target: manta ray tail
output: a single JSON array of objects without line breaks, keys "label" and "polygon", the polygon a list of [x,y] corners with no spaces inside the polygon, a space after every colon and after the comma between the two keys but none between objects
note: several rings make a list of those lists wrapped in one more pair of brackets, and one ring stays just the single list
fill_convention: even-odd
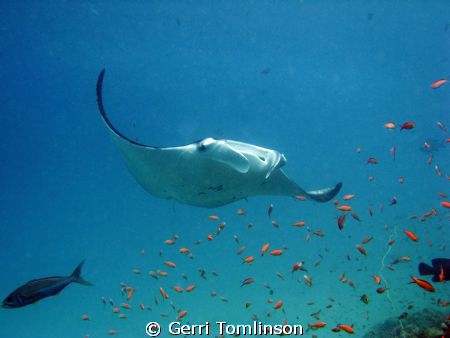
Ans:
[{"label": "manta ray tail", "polygon": [[305,193],[310,198],[316,201],[321,202],[328,202],[338,194],[342,186],[342,182],[341,182],[336,185],[336,186],[328,188],[313,191],[309,191]]}]

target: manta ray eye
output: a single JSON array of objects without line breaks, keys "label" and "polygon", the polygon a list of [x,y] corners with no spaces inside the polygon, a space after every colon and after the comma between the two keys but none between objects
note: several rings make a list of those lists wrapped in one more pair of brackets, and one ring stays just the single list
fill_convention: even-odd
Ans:
[{"label": "manta ray eye", "polygon": [[265,162],[266,159],[264,157],[260,156],[258,156],[261,161]]}]

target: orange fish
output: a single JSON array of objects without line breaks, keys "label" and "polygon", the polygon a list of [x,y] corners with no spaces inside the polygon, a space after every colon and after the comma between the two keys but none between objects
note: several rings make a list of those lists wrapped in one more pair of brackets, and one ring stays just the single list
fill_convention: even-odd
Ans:
[{"label": "orange fish", "polygon": [[410,283],[415,283],[427,291],[431,292],[435,292],[435,290],[433,286],[428,282],[424,280],[419,279],[413,276],[409,276],[412,278],[413,282]]},{"label": "orange fish", "polygon": [[441,177],[442,175],[442,174],[438,166],[439,165],[435,165],[435,169],[434,167],[437,176]]},{"label": "orange fish", "polygon": [[292,273],[298,270],[299,270],[302,265],[302,262],[296,262],[293,266],[291,270]]},{"label": "orange fish", "polygon": [[247,263],[252,263],[254,260],[254,256],[249,256],[243,259],[242,264]]},{"label": "orange fish", "polygon": [[277,302],[274,306],[274,309],[278,309],[282,307],[283,304],[282,301]]},{"label": "orange fish", "polygon": [[333,203],[334,205],[338,205],[339,204],[339,200],[337,198]]},{"label": "orange fish", "polygon": [[[287,326],[286,322],[287,324],[286,320],[285,319],[283,323],[283,327],[286,326]],[[283,336],[288,335],[282,332],[278,335],[281,336]]]},{"label": "orange fish", "polygon": [[344,200],[346,201],[351,199],[355,197],[355,195],[353,194],[347,194],[349,195],[345,195],[343,198],[343,200]]},{"label": "orange fish", "polygon": [[362,246],[358,244],[357,246],[356,244],[356,246],[362,255],[363,254],[365,256],[367,255],[365,250]]},{"label": "orange fish", "polygon": [[127,309],[131,309],[131,305],[130,305],[126,303],[122,303],[121,306],[123,308]]},{"label": "orange fish", "polygon": [[274,256],[278,256],[282,255],[283,251],[284,250],[276,249],[278,250],[274,250],[270,252],[270,255]]},{"label": "orange fish", "polygon": [[309,286],[310,287],[312,287],[312,278],[309,276],[305,274],[304,273],[304,277],[303,275],[305,282],[305,284]]},{"label": "orange fish", "polygon": [[184,292],[183,291],[183,289],[181,287],[177,286],[173,286],[172,288],[176,291],[180,293]]},{"label": "orange fish", "polygon": [[159,275],[164,277],[168,276],[168,273],[164,271],[158,271],[158,273]]},{"label": "orange fish", "polygon": [[292,226],[301,227],[305,225],[305,222],[294,222],[296,223],[292,224]]},{"label": "orange fish", "polygon": [[351,334],[354,334],[354,330],[352,326],[347,325],[343,324],[339,324],[338,327],[344,331]]},{"label": "orange fish", "polygon": [[444,201],[445,202],[441,202],[441,206],[446,208],[450,208],[450,202]]},{"label": "orange fish", "polygon": [[445,273],[443,268],[441,264],[440,269],[440,270],[438,278],[440,282],[445,282]]},{"label": "orange fish", "polygon": [[246,248],[247,247],[243,246],[239,248],[237,254],[238,255],[242,254],[245,250]]},{"label": "orange fish", "polygon": [[207,239],[211,241],[212,239],[213,241],[213,235],[212,234],[208,234],[207,237]]},{"label": "orange fish", "polygon": [[365,237],[362,241],[363,244],[365,244],[371,241],[373,238],[372,236],[367,236],[369,237]]},{"label": "orange fish", "polygon": [[396,125],[394,123],[390,122],[386,123],[385,122],[384,127],[387,129],[395,129]]},{"label": "orange fish", "polygon": [[130,288],[129,293],[128,291],[127,299],[130,300],[134,292],[134,288]]},{"label": "orange fish", "polygon": [[328,324],[325,322],[316,322],[312,324],[308,324],[308,327],[312,329],[316,329],[325,327]]},{"label": "orange fish", "polygon": [[166,293],[162,287],[160,287],[160,292],[161,296],[165,299],[168,299],[169,297],[167,293]]},{"label": "orange fish", "polygon": [[176,264],[172,262],[168,261],[164,262],[165,265],[171,267],[171,268],[175,268],[176,266]]},{"label": "orange fish", "polygon": [[447,196],[448,195],[442,192],[438,192],[439,196],[443,198],[446,198]]},{"label": "orange fish", "polygon": [[261,252],[261,254],[263,257],[265,253],[268,249],[270,245],[268,242],[267,244],[263,245]]},{"label": "orange fish", "polygon": [[400,131],[404,129],[408,130],[413,129],[416,125],[416,123],[414,122],[406,122],[400,127]]},{"label": "orange fish", "polygon": [[219,220],[219,216],[213,215],[207,217],[210,219],[213,220]]},{"label": "orange fish", "polygon": [[187,315],[187,311],[182,311],[177,317],[177,319],[180,319],[186,316]]},{"label": "orange fish", "polygon": [[380,277],[376,276],[377,275],[372,275],[373,279],[375,280],[378,285],[379,283],[380,285],[381,281]]},{"label": "orange fish", "polygon": [[449,81],[445,79],[441,79],[439,80],[438,80],[432,83],[431,86],[434,89],[438,88],[447,82]]},{"label": "orange fish", "polygon": [[169,245],[171,245],[175,244],[175,240],[171,239],[167,239],[169,240],[165,240],[165,243]]},{"label": "orange fish", "polygon": [[338,205],[337,210],[344,211],[351,211],[352,209],[352,207],[351,206],[341,205],[342,206],[339,206]]},{"label": "orange fish", "polygon": [[301,201],[306,200],[306,197],[304,196],[296,196],[294,197],[298,200],[303,200]]},{"label": "orange fish", "polygon": [[245,210],[241,209],[238,209],[237,214],[240,215],[245,215],[246,214]]},{"label": "orange fish", "polygon": [[181,253],[185,253],[183,254],[188,253],[191,251],[187,248],[183,248],[185,247],[179,249],[180,254]]},{"label": "orange fish", "polygon": [[413,241],[418,242],[418,239],[416,235],[410,231],[404,230],[405,234],[413,240]]},{"label": "orange fish", "polygon": [[313,234],[320,237],[324,237],[326,235],[321,231],[314,231]]},{"label": "orange fish", "polygon": [[190,292],[197,286],[193,285],[188,285],[190,286],[186,287],[186,292]]}]

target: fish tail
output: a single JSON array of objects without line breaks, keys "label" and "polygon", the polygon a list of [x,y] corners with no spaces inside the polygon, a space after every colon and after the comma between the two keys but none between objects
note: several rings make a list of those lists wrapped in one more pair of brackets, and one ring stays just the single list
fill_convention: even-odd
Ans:
[{"label": "fish tail", "polygon": [[420,263],[418,267],[418,268],[420,275],[429,275],[434,274],[434,270],[433,267],[428,265],[424,263]]},{"label": "fish tail", "polygon": [[72,276],[74,282],[84,285],[92,285],[91,283],[85,280],[81,277],[81,270],[84,263],[84,259],[75,269],[71,275],[71,278]]}]

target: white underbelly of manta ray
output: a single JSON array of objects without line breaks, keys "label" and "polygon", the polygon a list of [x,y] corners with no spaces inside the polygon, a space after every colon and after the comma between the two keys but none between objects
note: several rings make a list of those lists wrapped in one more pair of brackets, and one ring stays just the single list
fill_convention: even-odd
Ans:
[{"label": "white underbelly of manta ray", "polygon": [[134,141],[121,134],[111,123],[107,116],[103,105],[102,90],[105,71],[103,68],[97,82],[97,101],[100,113],[104,121],[111,132],[118,147],[130,172],[140,185],[149,193],[160,198],[174,199],[181,203],[199,207],[212,208],[222,206],[247,197],[258,195],[279,195],[290,196],[303,195],[320,202],[326,202],[332,199],[342,187],[342,182],[333,187],[307,192],[287,177],[281,169],[286,163],[284,155],[276,151],[245,143],[229,140],[217,140],[210,138],[183,146],[162,148],[145,145]]}]

